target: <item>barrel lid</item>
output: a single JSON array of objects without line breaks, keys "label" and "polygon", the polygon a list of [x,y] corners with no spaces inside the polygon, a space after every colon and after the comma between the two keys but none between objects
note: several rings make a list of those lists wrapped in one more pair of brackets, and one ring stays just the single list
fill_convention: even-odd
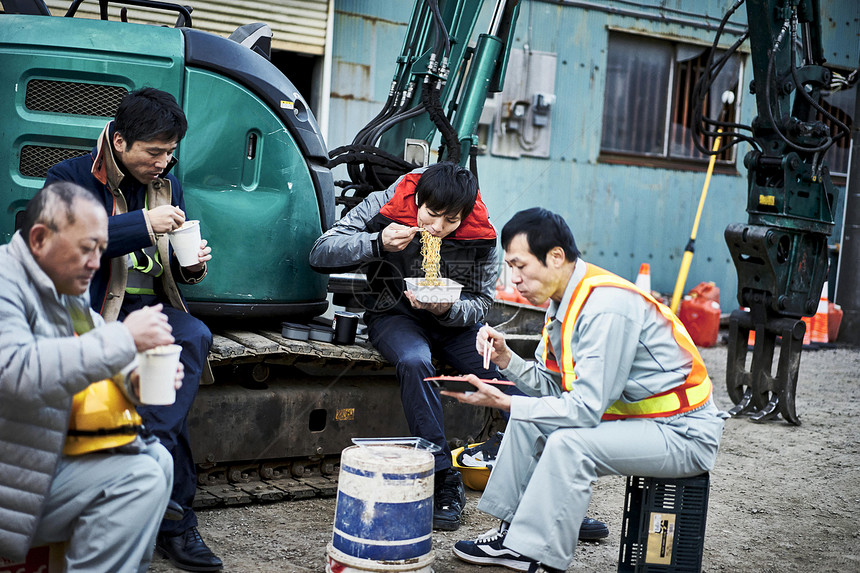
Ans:
[{"label": "barrel lid", "polygon": [[349,467],[371,472],[397,473],[402,472],[412,473],[432,470],[435,464],[434,457],[429,451],[403,445],[378,444],[374,445],[360,445],[348,447],[341,454],[341,468]]},{"label": "barrel lid", "polygon": [[439,446],[422,437],[377,437],[375,438],[352,438],[351,440],[354,444],[359,446],[380,445],[395,445],[412,447],[416,449],[426,450],[434,454],[442,449]]}]

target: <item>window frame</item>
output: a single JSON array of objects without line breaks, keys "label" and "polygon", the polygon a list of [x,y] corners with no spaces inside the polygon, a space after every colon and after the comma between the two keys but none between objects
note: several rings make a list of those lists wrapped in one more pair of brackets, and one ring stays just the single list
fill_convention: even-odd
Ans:
[{"label": "window frame", "polygon": [[[696,157],[672,155],[671,150],[673,143],[674,113],[677,109],[675,94],[679,91],[679,85],[676,85],[678,66],[689,60],[678,60],[679,47],[683,46],[699,50],[702,54],[711,47],[709,44],[655,34],[644,34],[622,28],[608,28],[607,51],[607,63],[613,36],[629,39],[641,38],[647,41],[661,42],[670,47],[672,65],[670,66],[665,88],[662,88],[665,105],[665,115],[662,136],[662,149],[660,154],[634,151],[610,150],[604,148],[604,129],[606,125],[606,94],[610,88],[608,78],[605,86],[602,115],[600,147],[598,162],[609,164],[616,164],[706,172],[711,156]],[[747,52],[738,51],[738,71],[736,97],[729,120],[736,122],[741,110]],[[715,161],[714,172],[724,174],[738,174],[737,163],[737,146],[733,146],[723,153],[724,158],[719,158]],[[692,90],[696,82],[688,83],[680,89]],[[711,146],[713,141],[708,141],[707,146]]]}]

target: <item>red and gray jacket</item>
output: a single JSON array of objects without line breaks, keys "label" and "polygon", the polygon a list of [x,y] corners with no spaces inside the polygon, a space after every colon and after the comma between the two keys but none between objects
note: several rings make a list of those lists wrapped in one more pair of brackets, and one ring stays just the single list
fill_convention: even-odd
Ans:
[{"label": "red and gray jacket", "polygon": [[393,222],[414,227],[417,221],[417,206],[415,202],[415,187],[423,172],[424,167],[405,175],[384,191],[372,193],[316,241],[310,253],[310,263],[314,270],[323,273],[361,272],[366,275],[370,289],[359,298],[366,310],[365,318],[371,320],[375,313],[396,313],[416,316],[424,320],[433,319],[446,326],[470,326],[484,320],[494,295],[499,263],[495,229],[489,221],[488,212],[479,194],[474,209],[455,232],[442,240],[440,275],[464,285],[460,298],[444,316],[435,316],[427,311],[413,309],[403,294],[405,287],[404,278],[424,276],[421,268],[420,239],[418,234],[406,249],[393,253],[383,251],[381,243],[381,231]]}]

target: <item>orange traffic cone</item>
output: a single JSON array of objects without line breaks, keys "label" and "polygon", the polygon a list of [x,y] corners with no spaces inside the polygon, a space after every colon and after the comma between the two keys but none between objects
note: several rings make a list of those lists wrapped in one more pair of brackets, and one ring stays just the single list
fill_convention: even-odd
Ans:
[{"label": "orange traffic cone", "polygon": [[828,334],[828,316],[829,312],[827,294],[828,284],[825,280],[816,313],[811,320],[812,329],[811,338],[811,342],[816,343],[826,343],[829,341]]},{"label": "orange traffic cone", "polygon": [[809,317],[804,316],[800,318],[806,325],[804,336],[802,343],[803,346],[809,346],[811,343],[812,319]]},{"label": "orange traffic cone", "polygon": [[651,293],[650,263],[642,263],[640,266],[639,272],[635,282],[635,286],[649,294]]}]

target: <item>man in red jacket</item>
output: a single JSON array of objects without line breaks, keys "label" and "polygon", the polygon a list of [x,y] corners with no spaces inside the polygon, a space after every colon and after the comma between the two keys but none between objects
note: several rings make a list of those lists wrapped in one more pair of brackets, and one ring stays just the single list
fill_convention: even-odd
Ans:
[{"label": "man in red jacket", "polygon": [[[465,491],[460,474],[452,469],[451,451],[445,437],[441,398],[426,379],[437,374],[431,359],[436,356],[461,372],[474,372],[483,378],[498,377],[497,371],[484,370],[480,357],[474,356],[474,343],[477,332],[493,299],[497,272],[496,232],[489,221],[487,209],[480,199],[477,181],[471,172],[453,163],[439,163],[425,169],[418,169],[402,177],[387,190],[373,193],[317,240],[310,254],[311,266],[319,272],[340,272],[363,269],[372,291],[361,301],[365,308],[364,318],[372,344],[396,367],[404,413],[413,435],[424,438],[436,445],[434,528],[456,531],[465,501]],[[440,275],[464,285],[459,300],[452,303],[421,303],[405,288],[404,277],[423,277],[420,237],[422,232],[441,238]]]}]

